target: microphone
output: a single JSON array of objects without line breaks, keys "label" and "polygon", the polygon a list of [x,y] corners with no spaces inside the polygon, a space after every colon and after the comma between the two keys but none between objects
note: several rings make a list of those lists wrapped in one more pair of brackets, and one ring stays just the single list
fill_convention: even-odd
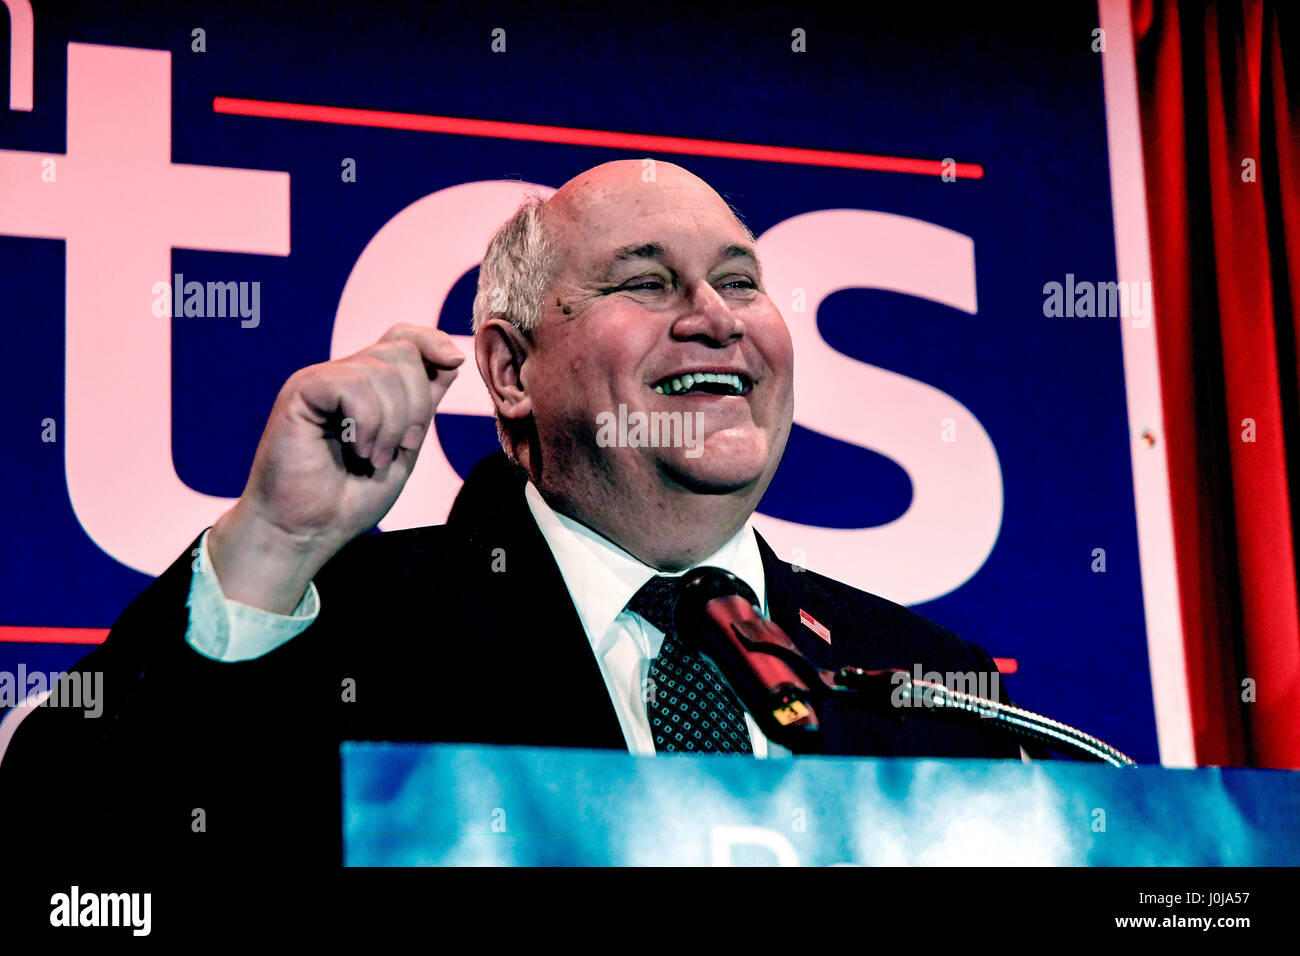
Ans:
[{"label": "microphone", "polygon": [[797,753],[815,752],[822,743],[822,730],[809,681],[817,682],[817,675],[780,627],[763,617],[757,608],[754,592],[735,575],[714,567],[701,567],[686,574],[674,611],[674,626],[678,634],[716,665],[767,738]]},{"label": "microphone", "polygon": [[845,665],[834,671],[814,668],[780,627],[760,614],[753,591],[735,575],[715,567],[701,567],[685,575],[674,611],[674,630],[716,665],[766,736],[796,753],[817,753],[824,737],[814,702],[831,698],[898,722],[910,712],[926,718],[977,725],[1021,739],[1045,743],[1086,759],[1123,767],[1137,766],[1132,759],[1107,743],[1076,728],[1028,710],[922,680],[897,667],[871,670]]}]

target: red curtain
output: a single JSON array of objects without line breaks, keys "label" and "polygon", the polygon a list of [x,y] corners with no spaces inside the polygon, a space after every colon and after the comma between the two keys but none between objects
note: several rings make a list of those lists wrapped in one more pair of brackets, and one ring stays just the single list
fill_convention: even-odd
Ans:
[{"label": "red curtain", "polygon": [[1300,299],[1300,3],[1233,0],[1182,3],[1138,0],[1133,5],[1167,444],[1195,739],[1199,764],[1300,767],[1300,619],[1297,612],[1297,508],[1300,504],[1300,396],[1295,308]]}]

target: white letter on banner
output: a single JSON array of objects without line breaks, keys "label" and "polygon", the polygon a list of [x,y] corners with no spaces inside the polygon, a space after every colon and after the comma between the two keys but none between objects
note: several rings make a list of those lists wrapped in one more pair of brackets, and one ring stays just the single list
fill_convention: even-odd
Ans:
[{"label": "white letter on banner", "polygon": [[[464,274],[479,265],[492,235],[516,210],[527,195],[534,193],[548,199],[554,188],[515,181],[481,181],[448,187],[414,202],[389,220],[371,239],[356,262],[341,295],[331,342],[331,358],[345,357],[376,342],[393,324],[406,323],[428,326],[436,323],[448,294]],[[397,530],[444,522],[462,482],[442,450],[435,430],[426,438],[413,471],[396,502],[381,523],[381,530]],[[493,405],[475,364],[472,336],[456,335],[451,338],[467,358],[439,407],[437,415],[473,415],[492,418]]]},{"label": "white letter on banner", "polygon": [[[906,605],[930,600],[958,588],[984,564],[999,535],[1003,506],[1003,488],[998,457],[986,430],[970,411],[955,398],[927,384],[846,356],[827,345],[816,327],[817,306],[835,291],[854,288],[887,290],[931,300],[971,314],[977,311],[973,240],[963,234],[917,219],[874,211],[836,209],[799,215],[770,228],[757,242],[767,287],[775,302],[793,288],[807,289],[811,308],[804,314],[787,316],[795,352],[796,419],[803,427],[889,456],[907,471],[913,486],[913,500],[904,515],[881,527],[850,529],[812,527],[757,514],[755,525],[780,554],[801,547],[808,557],[799,563]],[[936,422],[952,419],[959,441],[940,442]]]},{"label": "white letter on banner", "polygon": [[732,848],[741,845],[758,846],[771,852],[776,858],[777,866],[794,867],[799,865],[797,853],[792,844],[780,833],[768,828],[747,826],[718,825],[710,829],[711,849],[711,865],[718,867],[732,867]]}]

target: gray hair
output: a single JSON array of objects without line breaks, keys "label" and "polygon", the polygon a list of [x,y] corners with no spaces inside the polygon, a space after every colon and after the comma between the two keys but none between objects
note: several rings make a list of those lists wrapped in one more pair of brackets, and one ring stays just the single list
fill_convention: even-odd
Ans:
[{"label": "gray hair", "polygon": [[[527,336],[540,322],[548,290],[554,278],[558,260],[556,245],[545,222],[543,208],[545,200],[535,193],[527,197],[512,216],[497,230],[490,241],[480,266],[477,289],[472,309],[472,328],[476,334],[490,318],[504,318]],[[496,414],[496,428],[500,445],[512,462],[519,464],[512,447],[520,431]]]},{"label": "gray hair", "polygon": [[540,196],[530,195],[492,237],[481,264],[472,313],[472,327],[476,333],[488,319],[505,318],[521,331],[528,334],[540,321],[548,289],[553,280],[558,258],[555,243],[544,220],[543,209],[544,201]]}]

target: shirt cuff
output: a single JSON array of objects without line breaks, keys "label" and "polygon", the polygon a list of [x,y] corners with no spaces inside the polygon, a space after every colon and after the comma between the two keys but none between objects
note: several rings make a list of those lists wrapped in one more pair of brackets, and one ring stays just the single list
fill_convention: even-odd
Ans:
[{"label": "shirt cuff", "polygon": [[316,620],[320,607],[319,595],[313,581],[291,614],[284,615],[256,608],[226,598],[211,562],[207,546],[209,530],[203,533],[196,551],[187,605],[190,610],[186,641],[197,652],[212,659],[224,662],[236,662],[256,659],[274,650],[305,630]]}]

